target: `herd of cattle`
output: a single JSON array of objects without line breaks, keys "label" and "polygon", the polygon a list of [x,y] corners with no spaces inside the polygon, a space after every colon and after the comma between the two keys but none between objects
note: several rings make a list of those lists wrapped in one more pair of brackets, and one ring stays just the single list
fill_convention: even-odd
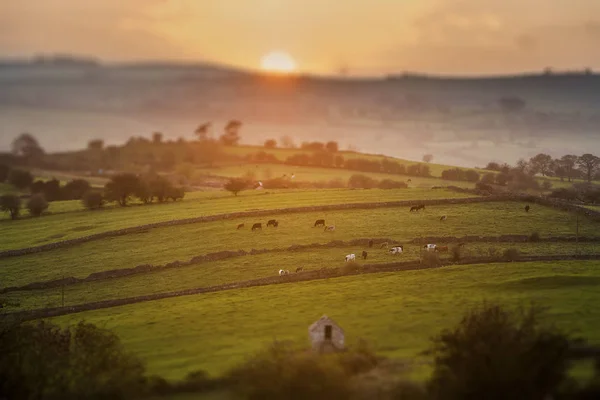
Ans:
[{"label": "herd of cattle", "polygon": [[[423,250],[430,252],[449,252],[449,246],[439,246],[435,244],[427,244],[423,246]],[[324,231],[335,231],[335,225],[326,225],[324,219],[317,219],[312,227],[324,227]],[[389,248],[387,253],[394,255],[402,254],[404,251],[403,245],[396,245]],[[417,212],[425,208],[425,204],[419,204],[410,208],[410,212]],[[267,222],[267,227],[272,227],[277,228],[279,225],[279,221],[272,219]],[[345,256],[345,262],[356,261],[356,254],[352,253]],[[252,231],[258,230],[262,230],[262,223],[254,223],[251,228]],[[290,274],[289,270],[279,269],[279,275],[281,276]],[[389,243],[385,242],[379,245],[380,249],[387,248]],[[367,251],[362,251],[362,259],[366,260],[368,256]],[[439,220],[443,222],[447,220],[447,215],[442,215]],[[246,224],[242,223],[237,226],[237,230],[244,228]],[[373,240],[369,240],[369,248],[372,248],[374,244]],[[297,273],[302,271],[304,267],[298,267],[295,272]],[[529,213],[530,206],[526,204],[525,211]],[[465,244],[460,242],[459,246],[463,246]]]}]

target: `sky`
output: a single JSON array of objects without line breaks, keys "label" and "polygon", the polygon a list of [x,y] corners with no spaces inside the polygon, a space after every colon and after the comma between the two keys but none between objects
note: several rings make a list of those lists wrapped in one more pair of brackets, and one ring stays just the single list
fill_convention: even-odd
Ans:
[{"label": "sky", "polygon": [[64,53],[97,57],[106,62],[156,60],[196,62],[201,60],[246,68],[259,68],[261,57],[274,50],[285,51],[294,58],[301,72],[320,74],[337,74],[343,69],[352,75],[376,75],[397,72],[407,72],[449,75],[485,75],[540,71],[549,66],[556,70],[592,68],[600,71],[600,0],[0,0],[0,57],[25,57],[41,53]]}]

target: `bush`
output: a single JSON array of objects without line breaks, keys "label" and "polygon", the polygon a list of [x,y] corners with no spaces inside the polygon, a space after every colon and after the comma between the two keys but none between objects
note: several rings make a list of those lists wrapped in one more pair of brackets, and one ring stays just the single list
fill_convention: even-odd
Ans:
[{"label": "bush", "polygon": [[476,190],[483,191],[490,193],[493,193],[494,191],[493,187],[490,185],[485,183],[479,182],[475,184]]},{"label": "bush", "polygon": [[86,193],[91,190],[91,186],[88,181],[81,179],[76,179],[67,183],[62,190],[63,194],[62,198],[66,200],[81,200]]},{"label": "bush", "polygon": [[8,178],[8,182],[16,188],[22,190],[28,188],[33,182],[34,178],[32,174],[28,171],[16,169],[14,169],[9,172]]},{"label": "bush", "polygon": [[578,194],[576,190],[572,189],[563,188],[559,188],[552,191],[549,195],[549,197],[554,198],[556,198],[564,200],[573,201],[578,199]]},{"label": "bush", "polygon": [[0,398],[43,399],[126,399],[139,397],[144,391],[144,366],[137,358],[124,350],[117,336],[110,332],[82,322],[74,327],[62,329],[50,323],[41,321],[34,324],[24,324],[5,328],[0,336],[0,350],[3,355],[0,359]]},{"label": "bush", "polygon": [[248,181],[244,179],[236,178],[232,178],[224,185],[224,189],[232,193],[236,196],[241,191],[248,188]]},{"label": "bush", "polygon": [[368,189],[373,188],[377,186],[377,181],[370,177],[365,175],[359,174],[354,174],[349,178],[348,183],[348,187],[353,188],[363,188]]},{"label": "bush", "polygon": [[467,312],[457,326],[451,329],[446,329],[433,338],[429,353],[434,357],[434,370],[428,385],[432,399],[541,399],[555,396],[560,388],[568,378],[570,336],[552,327],[543,326],[540,322],[540,310],[533,307],[527,309],[507,310],[498,305],[484,304]]},{"label": "bush", "polygon": [[518,249],[514,248],[508,248],[510,249],[506,249],[503,253],[503,259],[510,262],[515,261],[517,261],[520,257],[520,252]]},{"label": "bush", "polygon": [[48,206],[48,203],[42,194],[35,194],[29,199],[26,206],[30,214],[37,217],[41,216],[43,212],[47,210]]},{"label": "bush", "polygon": [[233,369],[227,374],[228,380],[232,383],[234,391],[242,398],[251,400],[266,399],[316,399],[346,399],[351,397],[349,380],[344,370],[337,361],[335,355],[328,355],[320,356],[312,353],[294,350],[290,345],[276,342],[265,351],[260,352],[251,358],[245,363]]},{"label": "bush", "polygon": [[20,213],[21,201],[19,197],[15,195],[11,194],[8,194],[0,196],[0,210],[5,211],[3,212],[8,212],[13,220],[17,219]]},{"label": "bush", "polygon": [[82,202],[85,208],[92,210],[101,208],[104,204],[104,199],[102,193],[95,191],[89,191],[82,197]]},{"label": "bush", "polygon": [[385,179],[381,181],[380,181],[378,185],[378,188],[383,189],[399,189],[408,188],[408,184],[404,182],[400,181],[394,181],[389,179]]},{"label": "bush", "polygon": [[529,237],[529,241],[532,242],[539,242],[540,240],[540,236],[539,232],[533,232]]}]

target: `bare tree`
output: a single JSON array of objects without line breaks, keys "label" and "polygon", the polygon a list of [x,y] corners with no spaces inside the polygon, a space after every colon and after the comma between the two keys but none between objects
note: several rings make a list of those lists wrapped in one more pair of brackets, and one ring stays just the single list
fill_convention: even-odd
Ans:
[{"label": "bare tree", "polygon": [[569,183],[575,174],[575,168],[577,163],[578,157],[574,155],[564,155],[559,161],[559,163],[563,169],[565,174],[568,179]]},{"label": "bare tree", "polygon": [[430,163],[433,159],[433,155],[431,154],[424,154],[422,160],[426,163]]},{"label": "bare tree", "polygon": [[544,176],[548,176],[552,170],[552,164],[553,160],[551,156],[546,154],[540,153],[530,159],[529,164],[533,173],[540,173]]}]

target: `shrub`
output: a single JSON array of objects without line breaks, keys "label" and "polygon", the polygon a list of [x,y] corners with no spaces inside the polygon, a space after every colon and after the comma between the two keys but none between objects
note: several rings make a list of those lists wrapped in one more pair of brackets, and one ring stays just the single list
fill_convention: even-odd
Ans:
[{"label": "shrub", "polygon": [[9,172],[7,181],[12,185],[18,189],[22,190],[28,188],[33,182],[34,178],[32,174],[28,171],[16,169],[14,169]]},{"label": "shrub", "polygon": [[248,186],[248,181],[244,179],[236,178],[232,178],[224,185],[224,189],[232,193],[236,196],[241,191],[247,188]]},{"label": "shrub", "polygon": [[573,201],[578,199],[578,194],[576,190],[572,189],[563,188],[559,188],[552,191],[549,195],[549,197],[554,198],[562,199],[564,200]]},{"label": "shrub", "polygon": [[353,188],[363,188],[368,189],[373,188],[377,186],[377,181],[370,177],[365,175],[359,174],[354,174],[349,178],[348,183],[348,187]]},{"label": "shrub", "polygon": [[539,232],[533,232],[529,237],[529,241],[532,242],[539,242],[540,240],[540,236]]},{"label": "shrub", "polygon": [[434,357],[434,370],[428,385],[432,399],[541,399],[554,396],[568,377],[570,336],[552,327],[543,326],[540,322],[540,310],[536,308],[509,310],[493,304],[484,304],[468,311],[456,327],[444,330],[433,338],[429,353]]},{"label": "shrub", "polygon": [[506,249],[503,253],[503,259],[510,262],[515,261],[517,261],[520,257],[520,252],[518,249],[514,248],[508,248],[510,249]]},{"label": "shrub", "polygon": [[98,209],[102,207],[104,203],[103,194],[97,191],[90,191],[83,195],[82,202],[84,207],[90,210]]},{"label": "shrub", "polygon": [[26,206],[30,214],[37,217],[41,216],[43,212],[47,210],[48,206],[48,203],[42,194],[35,194],[29,199]]},{"label": "shrub", "polygon": [[276,342],[267,349],[253,356],[245,363],[233,369],[227,374],[228,380],[232,383],[234,391],[242,398],[251,400],[266,399],[345,399],[350,397],[349,380],[342,367],[337,362],[335,355],[327,355],[321,356],[304,351],[297,351],[289,345]]},{"label": "shrub", "polygon": [[136,357],[124,350],[117,336],[110,332],[82,322],[74,327],[62,329],[50,323],[41,321],[34,324],[23,324],[5,328],[0,336],[0,347],[3,355],[0,359],[0,394],[0,398],[59,399],[120,399],[140,397],[144,390],[144,366]]},{"label": "shrub", "polygon": [[380,181],[378,185],[378,188],[383,189],[393,189],[408,188],[408,184],[404,182],[400,181],[394,181],[390,179],[385,179],[381,181]]},{"label": "shrub", "polygon": [[475,187],[476,187],[477,190],[492,193],[494,192],[494,190],[492,186],[488,184],[480,182],[478,182]]},{"label": "shrub", "polygon": [[65,185],[63,189],[63,199],[68,200],[80,200],[83,198],[84,194],[91,190],[91,186],[88,181],[81,179],[75,179]]},{"label": "shrub", "polygon": [[19,197],[15,195],[11,194],[8,194],[0,196],[0,210],[5,211],[3,212],[8,212],[13,220],[17,219],[19,215],[21,206],[21,201]]}]

